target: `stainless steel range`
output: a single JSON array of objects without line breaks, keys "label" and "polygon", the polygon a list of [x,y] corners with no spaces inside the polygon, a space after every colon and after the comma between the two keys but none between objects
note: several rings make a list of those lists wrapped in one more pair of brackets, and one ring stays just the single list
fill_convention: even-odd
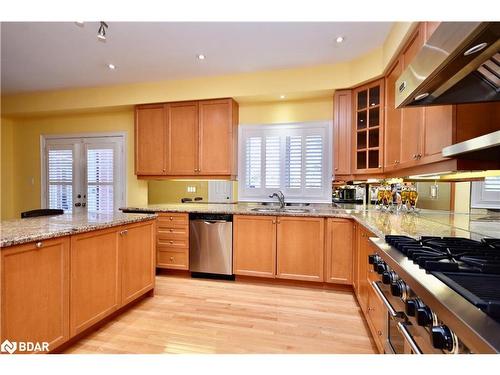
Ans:
[{"label": "stainless steel range", "polygon": [[393,353],[500,353],[500,240],[486,239],[481,242],[463,238],[422,237],[418,240],[403,236],[386,236],[385,240],[378,238],[370,238],[375,246],[375,253],[369,256],[368,262],[372,265],[373,271],[380,275],[379,280],[372,282],[373,288],[387,308],[387,322],[385,336],[385,352]]}]

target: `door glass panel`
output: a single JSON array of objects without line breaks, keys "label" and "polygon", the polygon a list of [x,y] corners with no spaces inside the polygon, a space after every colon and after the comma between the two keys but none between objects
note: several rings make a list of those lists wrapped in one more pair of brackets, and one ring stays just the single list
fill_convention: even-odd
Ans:
[{"label": "door glass panel", "polygon": [[358,151],[357,154],[357,169],[366,169],[366,151]]},{"label": "door glass panel", "polygon": [[364,91],[360,91],[357,95],[357,109],[359,110],[363,109],[367,107],[367,92],[365,89]]},{"label": "door glass panel", "polygon": [[379,107],[374,107],[376,108],[370,108],[369,113],[369,126],[372,127],[379,126],[379,120],[380,116],[379,115]]},{"label": "door glass panel", "polygon": [[73,191],[72,187],[73,183],[73,146],[60,145],[49,148],[47,158],[48,205],[48,208],[55,209],[62,209],[71,212],[73,205]]},{"label": "door glass panel", "polygon": [[374,129],[369,131],[369,146],[370,148],[375,147],[379,147],[379,129]]},{"label": "door glass panel", "polygon": [[365,131],[361,132],[358,132],[357,135],[357,148],[358,150],[367,148],[366,147],[366,132]]},{"label": "door glass panel", "polygon": [[368,168],[378,168],[379,162],[379,150],[370,150],[368,154]]},{"label": "door glass panel", "polygon": [[369,99],[370,107],[373,106],[379,105],[380,103],[380,88],[381,87],[377,86],[369,89]]},{"label": "door glass panel", "polygon": [[357,113],[357,129],[365,129],[367,126],[367,113],[366,111],[362,111]]},{"label": "door glass panel", "polygon": [[87,149],[87,200],[88,210],[94,212],[112,212],[114,208],[114,197],[113,193],[114,175],[114,149],[112,145],[108,148],[103,147]]}]

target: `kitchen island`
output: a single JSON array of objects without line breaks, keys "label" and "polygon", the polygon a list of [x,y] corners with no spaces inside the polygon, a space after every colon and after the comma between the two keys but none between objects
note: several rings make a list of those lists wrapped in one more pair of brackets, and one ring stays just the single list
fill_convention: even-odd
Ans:
[{"label": "kitchen island", "polygon": [[155,215],[131,214],[116,212],[107,214],[85,213],[2,221],[0,245],[1,311],[1,341],[8,340],[17,344],[18,352],[29,352],[33,350],[22,350],[26,342],[35,343],[51,352],[86,333],[106,318],[116,313],[142,296],[153,293],[155,282]]}]

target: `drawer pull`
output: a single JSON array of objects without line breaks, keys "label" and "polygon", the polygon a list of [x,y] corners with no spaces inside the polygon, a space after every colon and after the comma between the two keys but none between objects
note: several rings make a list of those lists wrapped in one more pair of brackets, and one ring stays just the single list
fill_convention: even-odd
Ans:
[{"label": "drawer pull", "polygon": [[128,230],[124,230],[120,232],[120,236],[121,234],[122,236],[127,234],[128,232]]},{"label": "drawer pull", "polygon": [[173,232],[173,229],[169,229],[169,232]]},{"label": "drawer pull", "polygon": [[169,241],[170,245],[171,244],[175,243],[173,241]]},{"label": "drawer pull", "polygon": [[171,217],[170,215],[169,220],[171,220],[172,222],[173,218],[172,215]]},{"label": "drawer pull", "polygon": [[174,261],[174,257],[171,256],[170,259],[170,261],[174,262],[172,261]]},{"label": "drawer pull", "polygon": [[43,244],[42,242],[38,242],[35,244],[36,248],[40,248],[44,245]]}]

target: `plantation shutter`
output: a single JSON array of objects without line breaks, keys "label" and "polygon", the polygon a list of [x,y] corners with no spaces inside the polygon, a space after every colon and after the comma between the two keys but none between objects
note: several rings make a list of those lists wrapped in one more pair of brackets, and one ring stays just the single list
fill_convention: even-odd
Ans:
[{"label": "plantation shutter", "polygon": [[88,210],[94,212],[112,212],[114,209],[114,168],[115,167],[114,156],[115,151],[113,145],[109,146],[89,145],[87,148],[87,200]]},{"label": "plantation shutter", "polygon": [[52,209],[62,209],[71,212],[73,205],[73,190],[72,192],[73,180],[74,150],[73,145],[54,145],[47,148],[47,162],[47,190],[48,207]]},{"label": "plantation shutter", "polygon": [[485,208],[500,209],[500,177],[485,177],[484,181],[472,182],[471,201],[471,208]]}]

